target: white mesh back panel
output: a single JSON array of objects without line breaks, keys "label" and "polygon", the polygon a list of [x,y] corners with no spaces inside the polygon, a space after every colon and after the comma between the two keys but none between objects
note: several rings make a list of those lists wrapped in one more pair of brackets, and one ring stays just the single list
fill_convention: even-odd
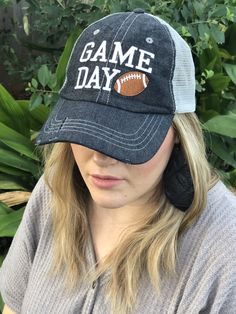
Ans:
[{"label": "white mesh back panel", "polygon": [[191,51],[188,45],[176,31],[171,27],[163,20],[155,16],[149,15],[157,19],[161,23],[167,27],[174,42],[176,51],[175,62],[175,66],[173,78],[173,91],[175,102],[176,109],[175,113],[194,112],[196,107],[195,94],[195,71],[194,64],[192,58]]}]

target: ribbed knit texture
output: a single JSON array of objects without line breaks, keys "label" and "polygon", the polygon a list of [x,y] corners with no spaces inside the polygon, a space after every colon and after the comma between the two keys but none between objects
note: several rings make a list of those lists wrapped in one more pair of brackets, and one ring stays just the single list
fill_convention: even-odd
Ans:
[{"label": "ribbed knit texture", "polygon": [[[157,297],[148,277],[143,276],[139,288],[136,307],[132,313],[153,314],[190,314],[205,313],[236,314],[236,198],[225,186],[222,182],[218,182],[208,193],[207,205],[196,223],[182,235],[179,241],[178,250],[177,277],[166,279],[163,284],[161,296]],[[63,276],[59,276],[54,280],[47,276],[47,272],[52,259],[51,244],[51,219],[49,206],[50,192],[45,183],[42,176],[36,186],[28,203],[21,223],[13,240],[12,244],[0,270],[0,289],[4,302],[17,313],[30,314],[70,314],[81,313],[112,314],[109,305],[104,302],[104,286],[110,276],[106,275],[101,277],[94,287],[89,286],[84,283],[78,282],[77,288],[73,294],[69,295],[63,285],[64,281]],[[90,265],[94,265],[95,258],[91,238],[87,250],[87,257]]]}]

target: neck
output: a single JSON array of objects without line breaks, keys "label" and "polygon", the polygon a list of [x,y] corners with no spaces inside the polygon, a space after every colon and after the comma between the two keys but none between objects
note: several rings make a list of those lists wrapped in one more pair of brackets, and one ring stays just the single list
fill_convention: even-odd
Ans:
[{"label": "neck", "polygon": [[[91,201],[89,208],[89,214],[88,216],[93,243],[94,248],[97,261],[99,261],[104,257],[106,257],[119,243],[121,239],[122,242],[125,236],[137,228],[137,223],[145,217],[149,211],[150,211],[151,207],[148,208],[144,206],[139,207],[135,206],[126,206],[119,208],[105,208]],[[129,230],[125,229],[129,227]]]},{"label": "neck", "polygon": [[91,225],[99,225],[103,227],[103,228],[107,227],[108,229],[113,228],[121,229],[127,227],[136,223],[141,220],[153,209],[153,205],[149,205],[143,204],[139,206],[134,205],[119,207],[121,208],[106,208],[95,203],[92,200],[89,207],[89,221]]}]

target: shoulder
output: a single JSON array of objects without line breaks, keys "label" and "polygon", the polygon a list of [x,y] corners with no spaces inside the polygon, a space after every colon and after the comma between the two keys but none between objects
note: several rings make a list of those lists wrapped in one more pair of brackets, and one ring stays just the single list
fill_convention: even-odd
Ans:
[{"label": "shoulder", "polygon": [[43,233],[43,229],[48,228],[46,223],[48,219],[49,213],[50,192],[44,180],[44,176],[41,176],[34,188],[24,211],[23,217],[17,230],[7,254],[0,268],[0,291],[4,302],[19,312],[21,307],[26,289],[29,276],[37,248]]},{"label": "shoulder", "polygon": [[[236,196],[220,181],[208,191],[207,200],[207,204],[195,223],[182,234],[179,244],[178,264],[178,268],[185,285],[185,293],[190,301],[194,294],[194,299],[191,304],[193,307],[195,301],[196,306],[200,306],[201,302],[200,296],[204,296],[204,308],[213,313],[231,313],[233,308],[235,308],[236,278]],[[199,294],[199,290],[201,286],[201,294]]]},{"label": "shoulder", "polygon": [[42,175],[36,184],[32,192],[28,202],[25,209],[21,224],[23,229],[28,229],[36,235],[40,235],[50,213],[50,208],[51,192],[49,188],[44,179],[44,175]]},{"label": "shoulder", "polygon": [[207,199],[207,203],[205,208],[200,218],[200,221],[205,221],[211,224],[207,227],[213,226],[212,227],[214,231],[221,229],[223,233],[228,231],[234,233],[236,236],[236,195],[231,192],[222,181],[218,181],[215,186],[212,187],[208,192]]},{"label": "shoulder", "polygon": [[34,188],[32,192],[26,208],[27,209],[30,207],[36,211],[36,213],[39,209],[40,208],[45,212],[50,202],[51,198],[51,192],[46,182],[43,174],[39,179]]},{"label": "shoulder", "polygon": [[222,205],[222,203],[226,202],[228,204],[230,203],[235,209],[236,203],[236,193],[234,193],[220,180],[210,189],[209,189],[207,197],[207,206]]},{"label": "shoulder", "polygon": [[203,235],[208,238],[215,242],[215,247],[218,243],[218,246],[228,243],[231,243],[234,247],[236,253],[236,197],[225,185],[222,181],[218,181],[208,192],[207,199],[207,203],[197,223],[198,227],[202,229]]},{"label": "shoulder", "polygon": [[217,262],[222,265],[225,263],[236,261],[236,197],[225,185],[222,181],[220,181],[208,191],[207,199],[207,203],[201,214],[193,225],[182,235],[180,243],[185,252],[189,252],[196,257],[197,256],[202,259],[211,259],[213,263]]}]

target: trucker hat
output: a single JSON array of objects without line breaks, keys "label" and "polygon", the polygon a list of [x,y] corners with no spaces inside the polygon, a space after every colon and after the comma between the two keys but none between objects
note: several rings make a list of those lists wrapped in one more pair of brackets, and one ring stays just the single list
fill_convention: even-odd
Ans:
[{"label": "trucker hat", "polygon": [[176,113],[195,112],[195,74],[194,65],[190,48],[183,38],[167,23],[159,17],[147,13],[142,9],[137,8],[130,12],[121,12],[108,15],[87,27],[78,38],[74,45],[67,67],[65,81],[59,93],[59,99],[39,133],[36,139],[35,145],[40,145],[61,142],[67,142],[79,144],[95,150],[123,162],[133,164],[141,164],[151,159],[158,150],[164,140]]}]

